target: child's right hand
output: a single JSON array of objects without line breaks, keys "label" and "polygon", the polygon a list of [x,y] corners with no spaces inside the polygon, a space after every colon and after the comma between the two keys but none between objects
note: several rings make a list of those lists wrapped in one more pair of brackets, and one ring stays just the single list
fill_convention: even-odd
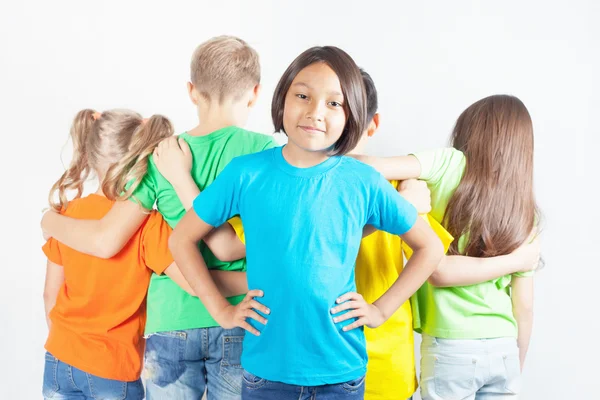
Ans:
[{"label": "child's right hand", "polygon": [[259,336],[260,332],[251,326],[246,320],[247,318],[251,318],[265,325],[268,321],[253,310],[258,310],[265,314],[270,314],[270,310],[265,306],[254,299],[256,297],[263,297],[263,292],[260,290],[250,290],[246,295],[242,302],[241,302],[235,306],[231,305],[224,308],[221,312],[214,316],[217,323],[225,329],[232,329],[236,327],[240,327],[257,336]]},{"label": "child's right hand", "polygon": [[161,141],[153,152],[154,162],[159,171],[174,187],[180,182],[189,179],[193,160],[191,151],[186,141],[172,136]]},{"label": "child's right hand", "polygon": [[408,179],[402,181],[398,187],[398,192],[417,209],[418,214],[428,214],[431,210],[431,195],[426,183],[422,181],[414,179]]},{"label": "child's right hand", "polygon": [[514,257],[519,269],[517,272],[528,272],[536,269],[540,261],[540,257],[541,245],[537,229],[536,227],[525,242],[510,254]]}]

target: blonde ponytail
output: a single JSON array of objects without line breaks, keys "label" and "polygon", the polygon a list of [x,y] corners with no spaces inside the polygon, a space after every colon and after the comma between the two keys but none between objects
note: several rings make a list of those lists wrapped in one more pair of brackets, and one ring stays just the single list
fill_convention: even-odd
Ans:
[{"label": "blonde ponytail", "polygon": [[[96,111],[89,109],[85,109],[77,113],[73,121],[70,134],[73,145],[73,153],[72,160],[68,168],[52,187],[48,197],[50,206],[57,211],[61,211],[68,203],[66,191],[70,190],[76,190],[76,198],[82,197],[84,181],[88,178],[91,169],[89,163],[86,147],[88,137],[92,130],[95,121]],[[54,200],[56,192],[58,192],[58,202]]]},{"label": "blonde ponytail", "polygon": [[123,200],[129,198],[142,180],[147,171],[148,163],[148,157],[162,140],[173,135],[174,131],[171,122],[165,117],[161,115],[154,115],[147,120],[142,121],[134,133],[129,144],[127,154],[109,168],[102,184],[102,189],[107,198],[114,200]]}]

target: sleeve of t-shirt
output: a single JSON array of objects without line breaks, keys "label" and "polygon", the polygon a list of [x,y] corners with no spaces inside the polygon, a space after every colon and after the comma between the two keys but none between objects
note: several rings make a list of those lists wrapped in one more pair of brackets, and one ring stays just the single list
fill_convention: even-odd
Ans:
[{"label": "sleeve of t-shirt", "polygon": [[395,235],[402,235],[411,229],[415,223],[418,214],[416,208],[399,194],[395,188],[379,173],[373,188],[373,192],[371,197],[370,212],[368,217],[367,224],[373,225],[376,229],[382,230]]},{"label": "sleeve of t-shirt", "polygon": [[425,181],[429,184],[436,185],[449,171],[456,170],[462,174],[461,164],[464,163],[464,154],[459,150],[450,147],[450,148],[435,149],[412,154],[417,158],[421,166],[421,172],[419,179]]},{"label": "sleeve of t-shirt", "polygon": [[513,276],[520,277],[529,277],[534,275],[535,274],[535,270],[533,270],[531,271],[519,272],[512,274]]},{"label": "sleeve of t-shirt", "polygon": [[59,247],[59,242],[53,238],[51,238],[43,245],[42,249],[48,260],[58,265],[63,265],[62,260],[61,253]]},{"label": "sleeve of t-shirt", "polygon": [[273,137],[268,137],[268,139],[265,144],[262,148],[261,150],[265,150],[270,149],[276,147],[278,147],[278,145],[274,139]]},{"label": "sleeve of t-shirt", "polygon": [[215,227],[221,225],[232,217],[239,214],[239,203],[240,181],[241,172],[240,164],[237,159],[233,159],[209,186],[197,196],[193,203],[193,208],[199,218],[208,224]]},{"label": "sleeve of t-shirt", "polygon": [[168,246],[169,237],[172,231],[171,229],[160,213],[153,211],[148,218],[143,228],[142,237],[142,252],[144,261],[147,267],[157,274],[162,274],[173,262],[173,258]]},{"label": "sleeve of t-shirt", "polygon": [[142,180],[136,188],[129,200],[139,203],[143,207],[148,210],[152,210],[154,206],[157,197],[156,190],[156,174],[160,174],[159,173],[153,161],[153,156],[150,154],[148,161],[148,169]]}]

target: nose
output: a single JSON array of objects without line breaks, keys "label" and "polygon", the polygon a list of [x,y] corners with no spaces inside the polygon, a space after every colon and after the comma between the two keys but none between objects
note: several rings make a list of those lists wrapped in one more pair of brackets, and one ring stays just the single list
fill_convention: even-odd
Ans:
[{"label": "nose", "polygon": [[322,122],[324,117],[324,108],[322,102],[318,101],[316,101],[311,104],[310,104],[308,109],[307,111],[306,118],[311,120],[313,121],[317,121]]}]

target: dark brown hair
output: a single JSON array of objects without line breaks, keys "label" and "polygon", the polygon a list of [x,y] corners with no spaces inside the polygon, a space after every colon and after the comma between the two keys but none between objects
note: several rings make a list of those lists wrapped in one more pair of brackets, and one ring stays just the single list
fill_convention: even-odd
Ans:
[{"label": "dark brown hair", "polygon": [[524,104],[517,97],[506,95],[494,95],[478,101],[466,109],[459,117],[451,136],[452,146],[463,152],[466,158],[466,167],[461,181],[449,202],[444,217],[445,224],[449,232],[456,238],[466,234],[466,242],[463,251],[459,252],[458,241],[453,242],[450,248],[450,254],[461,254],[477,257],[491,257],[510,253],[522,244],[529,236],[538,217],[538,212],[533,189],[533,153],[534,149],[533,128],[530,115]]},{"label": "dark brown hair", "polygon": [[325,63],[335,72],[339,79],[344,99],[344,108],[347,118],[343,133],[334,145],[332,151],[332,155],[343,155],[352,150],[358,143],[367,124],[367,118],[366,97],[361,72],[351,57],[345,51],[333,46],[318,46],[306,50],[293,61],[282,76],[274,92],[271,109],[273,123],[276,132],[284,131],[283,118],[286,95],[294,79],[301,70],[315,63]]}]

